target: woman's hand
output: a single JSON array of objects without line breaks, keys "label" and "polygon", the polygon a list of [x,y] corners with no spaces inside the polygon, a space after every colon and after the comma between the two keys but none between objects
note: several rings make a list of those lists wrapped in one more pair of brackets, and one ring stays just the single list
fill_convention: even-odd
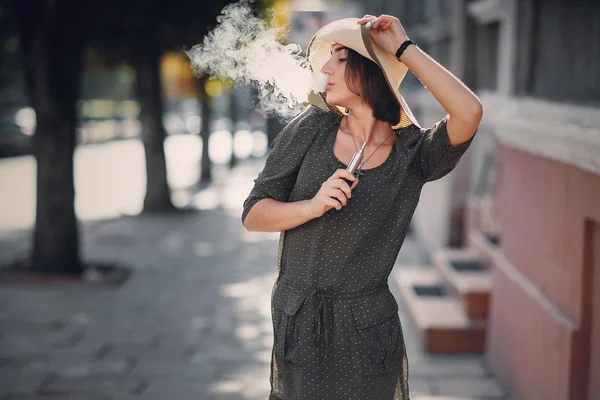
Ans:
[{"label": "woman's hand", "polygon": [[382,49],[387,52],[394,55],[402,43],[408,39],[408,37],[398,18],[387,15],[381,15],[377,17],[368,14],[356,22],[361,25],[371,22],[370,29],[370,35],[373,41]]},{"label": "woman's hand", "polygon": [[[312,217],[316,218],[321,217],[324,213],[333,208],[340,211],[347,203],[347,199],[351,198],[351,190],[358,184],[358,178],[357,178],[349,172],[344,169],[338,169],[329,179],[322,184],[320,189],[313,199],[310,200],[309,207],[309,211]],[[346,179],[352,182],[351,188],[344,179]]]}]

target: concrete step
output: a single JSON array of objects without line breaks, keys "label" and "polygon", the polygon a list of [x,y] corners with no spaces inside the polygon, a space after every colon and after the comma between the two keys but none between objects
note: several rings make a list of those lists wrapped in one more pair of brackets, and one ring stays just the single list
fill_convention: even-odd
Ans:
[{"label": "concrete step", "polygon": [[392,275],[400,287],[400,292],[410,317],[419,331],[425,351],[431,353],[455,354],[460,353],[481,353],[485,351],[486,326],[485,321],[474,321],[469,318],[462,306],[462,302],[452,294],[444,284],[443,278],[440,272],[430,267],[403,267],[396,268]]},{"label": "concrete step", "polygon": [[488,315],[490,293],[492,285],[492,274],[487,262],[484,258],[480,257],[478,252],[474,249],[442,249],[434,253],[433,258],[437,269],[442,275],[444,280],[454,295],[462,301],[464,310],[471,319],[486,319]]}]

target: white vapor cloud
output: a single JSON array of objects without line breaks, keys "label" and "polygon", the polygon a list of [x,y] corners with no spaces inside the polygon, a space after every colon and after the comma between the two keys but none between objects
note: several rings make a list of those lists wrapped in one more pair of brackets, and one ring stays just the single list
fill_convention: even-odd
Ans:
[{"label": "white vapor cloud", "polygon": [[302,107],[302,103],[306,102],[310,91],[322,91],[324,84],[324,76],[319,73],[315,74],[311,72],[306,59],[301,53],[301,47],[296,44],[283,45],[277,39],[278,29],[269,28],[263,20],[254,16],[249,6],[244,2],[226,6],[217,20],[218,24],[204,39],[202,44],[196,45],[186,52],[196,73],[206,73],[224,78],[228,78],[239,84],[251,85],[258,90],[258,106],[266,112],[278,115],[285,120],[299,113]]}]

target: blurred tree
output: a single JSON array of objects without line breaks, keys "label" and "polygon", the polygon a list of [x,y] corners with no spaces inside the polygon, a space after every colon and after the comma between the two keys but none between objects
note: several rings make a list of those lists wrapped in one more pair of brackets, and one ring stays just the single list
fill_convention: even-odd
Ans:
[{"label": "blurred tree", "polygon": [[202,74],[196,81],[196,94],[201,106],[201,116],[202,114],[200,134],[203,142],[200,169],[200,183],[208,183],[212,181],[212,166],[209,154],[209,145],[210,129],[212,117],[212,98],[207,92],[206,88],[209,77],[207,74]]},{"label": "blurred tree", "polygon": [[74,205],[73,156],[75,145],[77,118],[76,106],[85,41],[87,34],[86,25],[89,15],[85,10],[87,4],[78,0],[15,0],[10,3],[18,28],[18,35],[28,94],[37,117],[37,126],[34,138],[33,153],[37,162],[37,200],[32,259],[33,268],[39,271],[78,275],[83,271],[79,249],[78,223],[75,214]]},{"label": "blurred tree", "polygon": [[[238,103],[237,104],[236,88],[237,87],[233,86],[229,94],[229,117],[231,121],[231,128],[232,138],[235,139],[235,134],[237,130],[237,126],[239,118]],[[232,152],[229,164],[230,168],[236,167],[238,161],[232,146]]]},{"label": "blurred tree", "polygon": [[[166,134],[162,121],[164,107],[160,71],[160,58],[165,51],[182,50],[200,42],[211,26],[217,23],[216,18],[226,4],[233,3],[229,0],[215,0],[208,2],[177,0],[130,0],[125,2],[118,0],[106,0],[99,3],[93,30],[93,44],[97,52],[104,55],[108,63],[128,63],[136,70],[136,96],[140,106],[140,119],[142,123],[142,134],[146,157],[147,175],[147,191],[144,202],[144,211],[163,211],[175,209],[171,203],[167,179],[163,144]],[[202,107],[204,125],[210,123],[210,109],[211,103],[203,88],[197,91]],[[208,149],[208,124],[203,132],[204,149],[206,154]],[[204,168],[202,175],[205,180],[210,180],[210,167]],[[207,165],[208,159],[204,157],[203,165]]]},{"label": "blurred tree", "polygon": [[[86,46],[92,44],[93,54],[100,57],[103,63],[132,65],[136,72],[136,94],[141,107],[140,116],[143,127],[143,138],[147,163],[148,188],[144,204],[144,211],[174,210],[170,200],[163,145],[166,132],[162,123],[163,107],[160,74],[160,58],[165,50],[188,47],[201,41],[218,14],[229,1],[217,0],[206,2],[179,0],[92,0],[85,2],[78,0],[5,0],[1,9],[3,13],[8,9],[13,12],[18,32],[17,37],[29,99],[36,113],[37,121],[33,150],[37,163],[37,202],[31,263],[34,270],[45,272],[79,275],[85,270],[80,258],[78,224],[74,208],[75,193],[73,155],[76,143],[77,112],[76,107]],[[210,109],[204,110],[203,125],[210,123]],[[208,124],[202,127],[208,135]],[[208,98],[204,106],[211,106]]]},{"label": "blurred tree", "polygon": [[167,134],[162,121],[164,107],[160,71],[160,59],[164,48],[161,42],[161,35],[166,23],[161,7],[165,2],[157,0],[131,0],[127,1],[105,0],[96,3],[95,16],[92,21],[90,46],[97,62],[103,62],[107,65],[129,64],[135,72],[134,94],[140,106],[139,118],[141,125],[146,164],[147,185],[143,208],[145,212],[174,210],[167,181],[166,163],[163,144]]},{"label": "blurred tree", "polygon": [[26,107],[28,102],[24,93],[23,82],[24,78],[19,55],[19,38],[15,19],[11,4],[5,1],[0,3],[0,114],[9,113],[13,113],[15,108]]}]

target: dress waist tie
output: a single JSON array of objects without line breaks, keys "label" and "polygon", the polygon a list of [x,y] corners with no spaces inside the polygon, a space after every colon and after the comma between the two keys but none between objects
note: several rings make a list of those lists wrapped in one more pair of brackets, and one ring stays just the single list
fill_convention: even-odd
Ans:
[{"label": "dress waist tie", "polygon": [[314,298],[314,343],[324,342],[325,350],[325,358],[327,359],[329,355],[329,351],[330,337],[332,330],[330,325],[332,320],[332,306],[331,301],[341,299],[352,299],[367,296],[388,288],[387,281],[375,287],[364,291],[346,294],[337,294],[333,293],[329,290],[315,289],[309,293],[308,298]]}]

